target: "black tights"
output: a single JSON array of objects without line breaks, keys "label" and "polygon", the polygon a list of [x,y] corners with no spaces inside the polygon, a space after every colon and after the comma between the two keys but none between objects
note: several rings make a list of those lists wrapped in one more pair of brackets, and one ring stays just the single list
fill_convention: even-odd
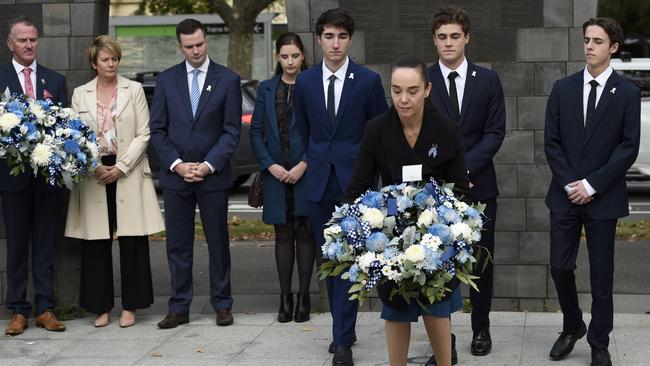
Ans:
[{"label": "black tights", "polygon": [[274,225],[276,238],[275,245],[275,251],[276,263],[280,282],[281,294],[291,294],[292,276],[294,264],[294,258],[297,258],[297,263],[299,283],[299,293],[309,293],[310,282],[314,266],[316,249],[312,231],[307,217],[301,216],[294,217],[288,214],[287,223]]}]

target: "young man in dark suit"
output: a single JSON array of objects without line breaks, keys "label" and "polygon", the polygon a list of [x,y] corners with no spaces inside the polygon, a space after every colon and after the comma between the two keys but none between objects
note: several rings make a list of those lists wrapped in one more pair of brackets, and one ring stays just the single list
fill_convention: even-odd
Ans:
[{"label": "young man in dark suit", "polygon": [[[309,188],[307,195],[308,215],[313,228],[319,250],[324,242],[323,231],[324,224],[329,221],[336,204],[343,201],[345,190],[351,178],[360,141],[367,121],[384,112],[387,108],[384,91],[378,74],[354,63],[348,56],[355,24],[349,14],[339,9],[331,9],[322,14],[316,24],[316,33],[323,52],[323,62],[299,74],[295,86],[294,106],[296,122],[307,150],[306,157],[307,162],[306,183]],[[332,365],[353,365],[351,346],[356,341],[355,328],[358,302],[349,300],[348,290],[352,283],[340,278],[328,277],[327,282],[330,309],[333,319],[333,341],[328,350],[334,354]]]},{"label": "young man in dark suit", "polygon": [[242,100],[239,76],[227,68],[212,62],[208,56],[208,42],[204,25],[193,19],[185,19],[177,25],[176,32],[180,50],[186,60],[158,75],[150,119],[151,141],[161,161],[160,184],[163,191],[167,237],[167,253],[171,278],[171,295],[169,301],[169,313],[157,326],[161,328],[172,328],[189,322],[189,311],[192,298],[192,275],[195,217],[195,209],[198,204],[209,250],[210,302],[216,313],[216,324],[224,327],[233,323],[230,278],[230,257],[227,227],[227,209],[230,190],[232,183],[230,160],[238,142],[241,126],[241,112]]},{"label": "young man in dark suit", "polygon": [[[49,186],[40,175],[35,177],[30,168],[26,168],[25,172],[16,176],[12,176],[5,160],[0,158],[0,189],[7,240],[7,286],[6,305],[13,314],[4,334],[14,336],[22,333],[28,325],[27,319],[31,311],[31,304],[26,299],[26,291],[28,280],[28,247],[31,237],[32,249],[32,273],[34,278],[36,326],[52,331],[62,331],[66,328],[51,311],[55,304],[55,298],[53,288],[53,265],[60,225],[56,217],[61,217],[61,204],[63,189]],[[10,63],[0,66],[0,94],[24,94],[34,99],[50,99],[67,107],[68,103],[66,83],[63,75],[51,70],[36,62],[38,39],[38,29],[28,17],[21,17],[9,22],[7,44],[12,53],[12,59]]]},{"label": "young man in dark suit", "polygon": [[[608,349],[609,335],[613,327],[613,282],[614,248],[617,219],[628,215],[628,200],[625,176],[638,154],[640,135],[640,90],[617,74],[610,65],[611,55],[617,52],[623,40],[623,33],[619,24],[608,18],[591,18],[583,26],[586,69],[555,82],[548,100],[545,125],[545,153],[553,175],[545,202],[550,211],[550,257],[551,271],[563,316],[563,330],[550,352],[550,359],[557,360],[564,358],[572,351],[576,341],[586,335],[591,348],[592,366],[612,365]],[[592,318],[587,331],[578,302],[574,274],[581,233],[584,226],[589,256],[592,299]]]},{"label": "young man in dark suit", "polygon": [[[459,6],[441,6],[432,17],[433,40],[440,60],[428,69],[432,85],[431,100],[440,112],[460,124],[462,140],[466,153],[466,162],[470,179],[470,193],[472,198],[487,205],[484,213],[487,218],[481,240],[476,244],[494,253],[494,231],[496,218],[498,189],[493,159],[500,147],[505,134],[505,108],[503,92],[498,75],[493,71],[469,62],[465,56],[465,48],[470,39],[470,19],[466,11]],[[489,319],[493,289],[493,263],[489,261],[483,266],[487,256],[483,255],[482,260],[476,264],[476,275],[480,276],[476,283],[480,291],[470,290],[470,299],[472,306],[472,325],[473,335],[471,345],[471,354],[479,356],[487,355],[491,350],[490,324]],[[452,362],[457,364],[457,353],[455,349],[455,336],[452,335]],[[435,358],[432,356],[426,365],[435,365]]]}]

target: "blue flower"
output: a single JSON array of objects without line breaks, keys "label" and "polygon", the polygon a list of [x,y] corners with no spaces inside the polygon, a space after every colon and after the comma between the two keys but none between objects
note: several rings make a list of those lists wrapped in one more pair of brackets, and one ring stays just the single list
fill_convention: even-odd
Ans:
[{"label": "blue flower", "polygon": [[438,214],[441,219],[447,224],[458,223],[462,221],[462,217],[453,209],[441,205],[438,209]]},{"label": "blue flower", "polygon": [[365,245],[367,250],[373,252],[382,252],[385,248],[389,241],[388,237],[382,232],[374,232],[366,239],[366,243]]},{"label": "blue flower", "polygon": [[387,259],[391,259],[395,257],[399,254],[399,250],[396,246],[392,245],[391,246],[387,246],[384,251],[384,258]]},{"label": "blue flower", "polygon": [[454,238],[452,231],[450,230],[448,226],[441,224],[433,224],[428,230],[431,235],[436,236],[441,240],[443,244],[446,244],[452,242]]},{"label": "blue flower", "polygon": [[398,211],[403,212],[407,209],[413,206],[413,201],[409,198],[405,196],[399,196],[397,199],[397,205]]},{"label": "blue flower", "polygon": [[365,205],[366,206],[374,208],[381,208],[383,205],[383,201],[384,201],[382,193],[374,191],[369,191],[371,192],[368,192],[362,196],[361,203]]},{"label": "blue flower", "polygon": [[348,273],[349,275],[349,281],[354,282],[356,282],[358,277],[359,272],[359,268],[357,264],[356,263],[350,266]]},{"label": "blue flower", "polygon": [[343,250],[341,241],[337,240],[333,242],[326,242],[324,245],[323,252],[323,256],[327,258],[328,259],[332,260],[336,259],[338,255],[342,254]]},{"label": "blue flower", "polygon": [[480,216],[481,214],[475,209],[476,208],[469,206],[465,212],[466,215],[473,219],[477,219],[481,217]]},{"label": "blue flower", "polygon": [[69,123],[70,128],[71,128],[78,131],[79,130],[81,129],[83,125],[81,121],[77,119],[72,119],[74,120],[70,120]]},{"label": "blue flower", "polygon": [[430,271],[436,270],[438,267],[442,265],[441,256],[439,251],[435,250],[435,251],[428,247],[425,247],[425,258],[423,268]]},{"label": "blue flower", "polygon": [[356,218],[350,217],[345,217],[339,224],[339,225],[344,232],[349,234],[350,233],[356,232],[360,229],[360,225],[358,220]]},{"label": "blue flower", "polygon": [[24,117],[23,108],[23,104],[15,101],[7,102],[4,108],[8,111],[16,115],[20,118],[22,119]]},{"label": "blue flower", "polygon": [[80,152],[80,147],[78,143],[76,141],[72,140],[66,140],[64,143],[64,151],[70,154],[76,154]]},{"label": "blue flower", "polygon": [[429,198],[431,195],[425,190],[423,190],[417,194],[414,198],[414,201],[417,206],[423,208],[427,206],[427,202]]}]

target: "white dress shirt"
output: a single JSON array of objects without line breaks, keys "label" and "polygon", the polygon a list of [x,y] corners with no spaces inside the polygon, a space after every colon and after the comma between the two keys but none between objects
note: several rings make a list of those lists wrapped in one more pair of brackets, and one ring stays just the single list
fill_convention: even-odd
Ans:
[{"label": "white dress shirt", "polygon": [[[591,90],[591,81],[596,80],[599,84],[596,88],[596,96],[595,107],[597,108],[599,101],[607,81],[613,72],[613,69],[610,64],[604,71],[595,78],[591,75],[586,66],[583,72],[583,124],[586,124],[587,107],[589,94]],[[596,193],[596,191],[589,183],[586,179],[582,179],[582,182],[590,197]],[[570,189],[567,184],[564,188],[567,193],[570,193]]]},{"label": "white dress shirt", "polygon": [[[203,64],[196,69],[201,70],[197,75],[197,79],[199,86],[199,91],[202,92],[205,82],[207,74],[209,68],[210,60],[208,56]],[[192,88],[193,72],[195,69],[186,59],[185,64],[187,73],[188,89],[191,93]],[[170,167],[170,171],[174,171],[174,168],[179,164],[184,162],[179,158],[174,161]],[[208,166],[212,173],[214,173],[216,169],[208,162],[204,160],[203,164],[204,163]],[[190,95],[187,96],[189,99]]]},{"label": "white dress shirt", "polygon": [[334,82],[335,106],[335,111],[337,115],[338,109],[340,102],[342,91],[346,76],[349,63],[349,58],[346,56],[346,60],[342,67],[341,67],[335,72],[333,72],[326,67],[324,59],[322,63],[323,85],[325,100],[325,106],[327,106],[328,98],[329,77],[332,75],[336,75],[336,79]]},{"label": "white dress shirt", "polygon": [[457,93],[458,103],[459,103],[458,108],[459,113],[462,113],[462,105],[464,93],[464,89],[467,75],[468,65],[466,58],[463,58],[463,62],[459,66],[457,69],[453,70],[444,65],[439,61],[438,61],[441,72],[449,95],[450,91],[450,80],[447,78],[452,71],[456,71],[458,75],[455,79]]},{"label": "white dress shirt", "polygon": [[[19,81],[24,93],[26,92],[25,87],[25,80],[24,76],[23,71],[26,67],[20,64],[14,59],[12,59],[12,63],[16,71]],[[37,90],[36,78],[37,64],[35,59],[30,66],[27,66],[32,70],[30,76],[35,95]]]}]

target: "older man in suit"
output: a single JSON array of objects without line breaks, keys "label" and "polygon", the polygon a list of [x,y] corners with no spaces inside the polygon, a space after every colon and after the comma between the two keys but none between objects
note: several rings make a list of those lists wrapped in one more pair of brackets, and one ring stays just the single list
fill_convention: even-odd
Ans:
[{"label": "older man in suit", "polygon": [[[320,15],[316,24],[317,38],[323,52],[323,62],[299,74],[295,88],[294,104],[296,123],[307,150],[307,161],[306,184],[309,188],[307,195],[308,213],[319,250],[324,242],[323,232],[324,224],[329,221],[336,204],[343,201],[344,193],[352,175],[359,145],[367,121],[387,110],[385,96],[379,75],[353,62],[347,55],[354,30],[354,21],[344,10],[332,9]],[[333,341],[328,350],[334,354],[332,365],[353,365],[351,346],[356,339],[355,329],[358,302],[348,300],[351,283],[340,278],[328,277],[327,284],[330,308],[333,319]]]},{"label": "older man in suit", "polygon": [[[32,249],[32,272],[34,281],[36,325],[51,331],[62,331],[66,328],[51,311],[55,304],[55,298],[53,288],[53,264],[60,227],[56,218],[60,216],[62,189],[49,186],[42,177],[34,175],[28,167],[25,172],[16,176],[12,176],[4,159],[0,159],[0,189],[7,240],[7,286],[6,305],[12,313],[12,318],[5,330],[5,335],[20,335],[28,325],[27,319],[32,309],[30,302],[26,300],[26,291],[28,279],[28,244],[31,237]],[[22,94],[35,99],[50,99],[67,107],[68,102],[66,84],[63,75],[51,70],[36,62],[39,31],[31,19],[21,16],[11,21],[8,26],[9,32],[7,44],[12,53],[12,61],[0,67],[0,92],[8,94]]]},{"label": "older man in suit", "polygon": [[[608,350],[609,334],[613,328],[613,284],[614,246],[617,218],[629,215],[625,176],[638,154],[640,135],[640,90],[617,74],[610,65],[611,56],[618,50],[623,40],[623,33],[619,24],[608,18],[592,18],[583,24],[584,46],[586,69],[556,82],[548,99],[545,127],[545,153],[553,175],[545,202],[550,211],[550,257],[551,271],[563,316],[563,330],[550,352],[551,360],[560,360],[571,352],[577,340],[586,335],[591,348],[591,366],[612,365]],[[578,302],[574,275],[582,227],[585,229],[589,256],[592,299],[592,318],[587,331]]]},{"label": "older man in suit", "polygon": [[163,190],[167,236],[167,253],[171,277],[171,296],[169,300],[169,314],[157,325],[161,328],[172,328],[189,322],[189,311],[192,298],[192,274],[195,208],[198,203],[209,252],[210,302],[216,313],[216,325],[225,326],[233,323],[230,281],[230,257],[227,227],[227,208],[229,193],[232,186],[230,159],[238,143],[241,126],[241,106],[242,100],[239,76],[225,67],[214,63],[208,56],[208,42],[204,25],[193,19],[186,19],[178,24],[176,32],[180,50],[185,57],[185,61],[161,73],[157,79],[150,120],[151,141],[161,161],[160,185]]},{"label": "older man in suit", "polygon": [[[505,109],[503,92],[498,75],[493,71],[482,67],[468,61],[465,56],[465,48],[470,39],[470,18],[465,10],[457,6],[441,6],[432,17],[433,40],[440,59],[428,70],[432,85],[431,99],[438,110],[449,118],[460,123],[463,144],[466,151],[466,162],[470,179],[470,193],[473,199],[487,204],[484,213],[487,218],[479,245],[492,253],[494,252],[494,231],[496,218],[498,189],[493,159],[500,147],[505,134]],[[493,291],[493,265],[485,254],[476,266],[476,274],[480,277],[476,282],[480,292],[470,288],[470,299],[472,306],[472,325],[473,335],[470,348],[472,354],[478,356],[487,355],[491,350],[492,344],[489,330],[490,326],[489,316]],[[455,337],[452,335],[452,362],[457,364],[457,353],[455,349]],[[435,365],[435,358],[432,356],[426,365]]]}]

